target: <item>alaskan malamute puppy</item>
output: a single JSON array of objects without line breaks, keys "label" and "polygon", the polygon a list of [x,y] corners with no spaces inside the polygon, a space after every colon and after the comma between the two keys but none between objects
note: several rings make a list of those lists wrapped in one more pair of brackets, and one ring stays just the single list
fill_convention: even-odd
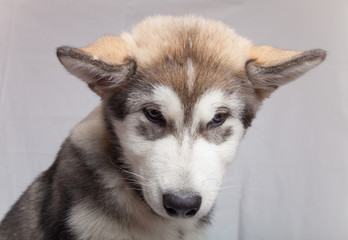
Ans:
[{"label": "alaskan malamute puppy", "polygon": [[298,77],[323,61],[326,53],[319,49],[302,52],[282,50],[267,46],[255,46],[248,40],[239,36],[230,28],[221,22],[192,16],[179,17],[158,16],[148,18],[135,27],[131,33],[123,33],[120,37],[104,36],[92,45],[83,48],[59,47],[56,52],[59,60],[68,71],[83,80],[101,99],[101,104],[73,129],[63,144],[53,165],[36,179],[19,199],[1,222],[0,240],[154,240],[203,239],[205,227],[209,224],[211,212],[227,165],[232,161],[237,148],[263,100],[280,86]]}]

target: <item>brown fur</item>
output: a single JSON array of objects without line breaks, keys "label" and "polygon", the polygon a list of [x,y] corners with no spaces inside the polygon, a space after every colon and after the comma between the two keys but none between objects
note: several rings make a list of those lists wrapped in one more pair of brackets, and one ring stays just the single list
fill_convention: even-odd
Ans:
[{"label": "brown fur", "polygon": [[123,39],[118,37],[112,36],[104,36],[94,43],[86,47],[83,47],[79,49],[91,55],[94,59],[102,61],[108,64],[115,65],[119,65],[124,63],[126,58],[128,57],[128,53],[126,43]]},{"label": "brown fur", "polygon": [[278,65],[285,62],[289,61],[295,56],[301,53],[300,52],[283,50],[277,49],[273,47],[269,46],[254,46],[250,48],[250,49],[249,55],[248,53],[249,59],[254,59],[256,64],[260,65],[265,67]]}]

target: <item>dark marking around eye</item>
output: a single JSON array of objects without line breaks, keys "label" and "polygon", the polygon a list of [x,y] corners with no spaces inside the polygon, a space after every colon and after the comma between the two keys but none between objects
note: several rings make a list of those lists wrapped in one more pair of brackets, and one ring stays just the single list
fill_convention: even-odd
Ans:
[{"label": "dark marking around eye", "polygon": [[176,130],[174,122],[169,121],[164,125],[160,125],[155,123],[149,122],[140,122],[138,126],[136,126],[137,133],[141,136],[150,141],[154,141],[164,137],[170,134],[171,134],[175,135],[177,130]]},{"label": "dark marking around eye", "polygon": [[226,127],[224,128],[214,129],[210,134],[210,140],[216,144],[221,144],[226,141],[233,133],[232,127]]},{"label": "dark marking around eye", "polygon": [[165,134],[165,129],[159,126],[152,123],[147,123],[141,122],[136,128],[138,134],[145,138],[147,140],[153,141],[157,139],[162,138]]},{"label": "dark marking around eye", "polygon": [[233,127],[231,126],[224,126],[213,128],[208,129],[204,124],[201,124],[199,128],[197,133],[207,140],[207,141],[218,145],[221,144],[229,139],[229,137],[233,135]]},{"label": "dark marking around eye", "polygon": [[223,142],[227,140],[233,133],[232,127],[227,127],[224,131],[221,138]]}]

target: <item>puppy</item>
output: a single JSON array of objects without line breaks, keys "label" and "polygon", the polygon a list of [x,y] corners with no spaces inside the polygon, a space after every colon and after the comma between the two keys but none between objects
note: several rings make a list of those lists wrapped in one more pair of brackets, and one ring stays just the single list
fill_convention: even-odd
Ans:
[{"label": "puppy", "polygon": [[106,35],[90,46],[80,48],[58,47],[57,52],[58,59],[68,71],[82,80],[101,98],[101,103],[92,113],[74,127],[62,146],[54,163],[33,182],[2,220],[0,228],[0,240],[154,240],[203,239],[206,226],[210,223],[211,213],[226,168],[232,160],[239,144],[264,99],[279,87],[297,78],[323,61],[325,57],[325,51],[319,49],[302,52],[282,50],[267,46],[255,46],[248,40],[238,35],[222,22],[191,16],[178,17],[164,16],[149,17],[135,27],[131,33],[124,33],[119,37]]}]

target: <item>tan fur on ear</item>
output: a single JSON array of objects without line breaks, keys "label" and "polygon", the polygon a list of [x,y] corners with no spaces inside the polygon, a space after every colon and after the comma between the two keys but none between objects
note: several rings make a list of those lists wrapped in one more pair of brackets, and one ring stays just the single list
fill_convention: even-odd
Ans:
[{"label": "tan fur on ear", "polygon": [[254,46],[250,48],[249,59],[246,63],[245,68],[248,78],[253,84],[256,93],[261,100],[267,97],[269,97],[272,92],[279,87],[299,77],[303,74],[321,63],[325,59],[326,53],[324,50],[318,49],[302,52],[282,50],[267,46]]},{"label": "tan fur on ear", "polygon": [[103,36],[103,37],[99,39],[94,43],[86,47],[83,47],[79,49],[87,53],[92,56],[95,60],[99,60],[104,62],[108,64],[115,65],[123,64],[128,56],[127,46],[125,41],[122,38],[113,36]]},{"label": "tan fur on ear", "polygon": [[78,48],[64,46],[57,48],[57,56],[65,68],[72,74],[86,82],[91,89],[101,96],[107,91],[117,86],[135,72],[136,64],[133,60],[129,58],[126,43],[124,40],[118,37],[110,36],[104,36],[94,43],[86,47]]},{"label": "tan fur on ear", "polygon": [[270,46],[254,46],[250,48],[249,57],[249,59],[254,60],[256,64],[266,67],[278,65],[284,62],[286,62],[290,60],[295,56],[301,53],[301,52],[285,50],[278,49]]}]

